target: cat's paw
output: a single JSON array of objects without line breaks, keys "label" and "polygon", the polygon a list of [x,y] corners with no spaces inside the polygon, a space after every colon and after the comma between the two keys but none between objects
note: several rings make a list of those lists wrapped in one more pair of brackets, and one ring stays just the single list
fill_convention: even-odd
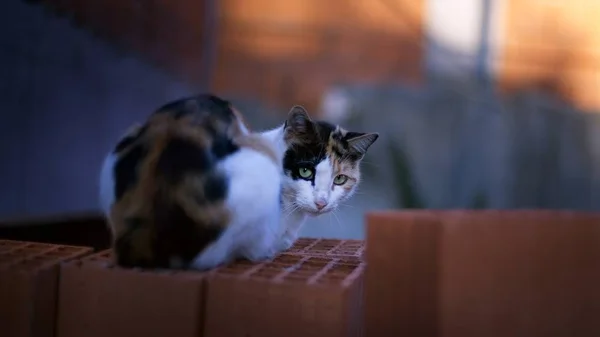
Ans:
[{"label": "cat's paw", "polygon": [[275,250],[279,253],[286,251],[291,248],[294,244],[297,238],[293,236],[285,235],[276,243],[275,248]]},{"label": "cat's paw", "polygon": [[276,255],[277,255],[277,251],[274,250],[276,249],[266,249],[268,250],[258,251],[253,251],[247,252],[242,256],[251,262],[256,263],[269,261],[273,260]]}]

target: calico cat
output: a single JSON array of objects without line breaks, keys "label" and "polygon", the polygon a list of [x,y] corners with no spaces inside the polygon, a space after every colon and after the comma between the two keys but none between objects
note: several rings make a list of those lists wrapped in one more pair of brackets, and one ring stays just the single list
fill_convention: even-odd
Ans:
[{"label": "calico cat", "polygon": [[261,135],[275,146],[277,152],[281,154],[283,171],[281,200],[282,204],[282,232],[277,242],[277,251],[282,251],[291,247],[298,237],[301,228],[309,216],[318,216],[333,211],[341,204],[350,199],[355,192],[361,180],[360,164],[370,146],[378,139],[379,133],[366,133],[349,131],[339,126],[324,121],[312,120],[302,106],[294,106],[290,111],[284,124],[276,128],[261,133]]},{"label": "calico cat", "polygon": [[272,257],[275,253],[276,241],[281,235],[280,217],[281,158],[265,137],[250,133],[241,116],[229,102],[210,94],[202,94],[169,102],[153,113],[143,125],[135,127],[123,137],[105,159],[100,176],[100,200],[113,235],[113,249],[117,265],[125,267],[209,269],[239,257],[255,261]]}]

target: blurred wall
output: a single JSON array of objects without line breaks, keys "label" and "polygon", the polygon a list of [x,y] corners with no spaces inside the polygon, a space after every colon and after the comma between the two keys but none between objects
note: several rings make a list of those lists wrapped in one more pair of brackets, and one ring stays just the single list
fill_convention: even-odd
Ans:
[{"label": "blurred wall", "polygon": [[411,83],[422,83],[424,71],[425,36],[424,30],[426,0],[358,1],[336,0],[325,1],[315,0],[293,0],[285,1],[263,0],[221,0],[219,4],[218,55],[213,81],[213,89],[218,92],[239,97],[254,97],[270,104],[288,108],[295,104],[303,104],[312,111],[316,108],[325,90],[334,84],[355,81],[370,83],[401,81]]},{"label": "blurred wall", "polygon": [[102,158],[114,141],[131,122],[142,117],[159,104],[187,92],[186,86],[172,80],[168,75],[126,54],[121,54],[83,30],[75,29],[67,20],[54,17],[39,6],[32,6],[18,0],[0,1],[0,112],[0,217],[5,218],[97,209],[96,192],[97,175]]},{"label": "blurred wall", "polygon": [[506,92],[527,88],[540,88],[584,109],[600,111],[600,96],[597,89],[600,85],[600,2],[592,0],[575,0],[571,1],[549,0],[545,1],[533,0],[503,0],[505,9],[500,13],[503,35],[499,42],[501,47],[495,63],[501,88]]}]

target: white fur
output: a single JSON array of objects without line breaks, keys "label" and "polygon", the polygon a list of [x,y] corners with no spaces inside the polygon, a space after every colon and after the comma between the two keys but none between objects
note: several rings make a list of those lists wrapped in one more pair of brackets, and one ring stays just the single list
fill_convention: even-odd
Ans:
[{"label": "white fur", "polygon": [[103,213],[108,216],[113,203],[114,203],[114,182],[113,169],[117,159],[117,156],[111,152],[105,158],[103,162],[100,174],[99,189],[99,194],[100,206]]},{"label": "white fur", "polygon": [[212,244],[196,257],[192,264],[193,269],[207,269],[230,261],[237,256],[244,257],[252,261],[256,261],[273,257],[276,252],[274,248],[279,232],[281,169],[266,156],[251,149],[243,148],[234,154],[228,157],[220,164],[220,168],[227,172],[230,179],[229,191],[226,203],[233,215],[232,221],[219,240]]}]

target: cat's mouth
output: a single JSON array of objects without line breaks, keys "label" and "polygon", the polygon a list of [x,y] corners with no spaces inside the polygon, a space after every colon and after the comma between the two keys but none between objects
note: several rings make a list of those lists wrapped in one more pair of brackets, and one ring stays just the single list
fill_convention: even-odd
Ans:
[{"label": "cat's mouth", "polygon": [[317,216],[325,214],[330,212],[332,210],[330,209],[325,209],[319,210],[309,209],[305,211],[312,216]]}]

